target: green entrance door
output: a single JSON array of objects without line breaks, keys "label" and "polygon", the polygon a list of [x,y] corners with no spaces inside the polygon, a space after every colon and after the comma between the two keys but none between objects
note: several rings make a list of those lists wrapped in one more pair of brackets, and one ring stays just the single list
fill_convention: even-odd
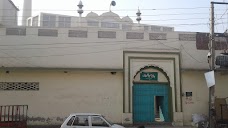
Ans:
[{"label": "green entrance door", "polygon": [[161,109],[161,111],[164,117],[164,121],[167,122],[171,121],[170,120],[169,101],[169,86],[165,84],[134,84],[133,87],[133,119],[134,123],[150,123],[155,122],[155,112],[156,107],[155,102],[155,97],[160,97],[159,100],[159,105]]}]

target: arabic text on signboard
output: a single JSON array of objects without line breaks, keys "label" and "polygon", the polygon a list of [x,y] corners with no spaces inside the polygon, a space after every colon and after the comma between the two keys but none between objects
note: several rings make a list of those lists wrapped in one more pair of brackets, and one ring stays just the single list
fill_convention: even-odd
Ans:
[{"label": "arabic text on signboard", "polygon": [[140,80],[158,80],[158,72],[141,72],[140,75]]}]

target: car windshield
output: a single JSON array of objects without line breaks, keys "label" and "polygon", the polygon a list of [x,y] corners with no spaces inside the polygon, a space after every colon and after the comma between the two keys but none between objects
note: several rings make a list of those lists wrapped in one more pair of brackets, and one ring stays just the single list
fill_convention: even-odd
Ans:
[{"label": "car windshield", "polygon": [[102,117],[111,125],[113,125],[113,123],[108,120],[103,116]]}]

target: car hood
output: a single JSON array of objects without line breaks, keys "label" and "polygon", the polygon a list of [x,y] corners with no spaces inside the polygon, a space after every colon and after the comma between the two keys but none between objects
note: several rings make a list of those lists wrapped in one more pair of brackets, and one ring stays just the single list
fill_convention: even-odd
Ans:
[{"label": "car hood", "polygon": [[120,125],[114,124],[110,127],[113,128],[126,128]]}]

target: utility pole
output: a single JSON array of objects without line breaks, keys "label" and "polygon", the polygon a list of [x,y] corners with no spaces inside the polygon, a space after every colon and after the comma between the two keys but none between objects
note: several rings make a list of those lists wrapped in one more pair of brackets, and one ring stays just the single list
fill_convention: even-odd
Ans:
[{"label": "utility pole", "polygon": [[[213,2],[212,0],[211,5],[211,17],[210,22],[211,20],[210,27],[210,40],[209,44],[210,56],[211,54],[210,59],[210,63],[209,61],[210,69],[211,71],[215,70],[215,40],[214,36],[215,38],[214,31],[214,4],[228,5],[228,3],[222,2]],[[215,114],[214,116],[215,112],[215,103],[214,105],[215,97],[215,85],[211,87],[210,86],[209,93],[209,126],[210,128],[214,128],[215,127],[213,121],[214,123]]]},{"label": "utility pole", "polygon": [[[214,4],[215,3],[211,2],[211,17],[210,22],[211,20],[210,27],[210,40],[209,44],[210,56],[211,54],[210,59],[210,69],[212,72],[215,68],[215,46],[214,31]],[[211,128],[215,128],[212,126],[214,126],[212,122],[213,122],[213,110],[215,110],[214,104],[214,100],[215,84],[213,87],[212,85],[209,89],[209,127]]]}]

